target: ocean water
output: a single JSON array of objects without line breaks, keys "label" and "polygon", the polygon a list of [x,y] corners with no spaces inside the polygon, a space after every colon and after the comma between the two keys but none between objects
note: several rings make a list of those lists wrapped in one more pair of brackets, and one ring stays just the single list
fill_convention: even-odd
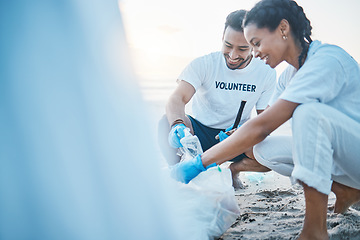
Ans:
[{"label": "ocean water", "polygon": [[152,102],[166,102],[168,98],[172,92],[176,87],[176,81],[171,79],[143,79],[139,81],[140,88],[145,100],[145,101]]},{"label": "ocean water", "polygon": [[139,83],[141,91],[143,98],[148,106],[149,110],[155,119],[159,119],[165,112],[165,105],[170,95],[174,90],[176,88],[176,84],[175,80],[169,79],[146,79],[144,80],[140,80]]}]

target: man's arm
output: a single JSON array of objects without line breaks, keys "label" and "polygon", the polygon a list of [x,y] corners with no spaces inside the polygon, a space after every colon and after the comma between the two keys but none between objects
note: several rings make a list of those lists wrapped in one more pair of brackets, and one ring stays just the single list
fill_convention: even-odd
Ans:
[{"label": "man's arm", "polygon": [[169,124],[172,125],[176,120],[181,119],[182,119],[187,127],[191,127],[191,123],[190,125],[188,119],[185,115],[185,106],[191,99],[195,93],[195,89],[192,85],[185,81],[181,80],[179,80],[179,84],[175,90],[171,95],[166,105],[166,114]]}]

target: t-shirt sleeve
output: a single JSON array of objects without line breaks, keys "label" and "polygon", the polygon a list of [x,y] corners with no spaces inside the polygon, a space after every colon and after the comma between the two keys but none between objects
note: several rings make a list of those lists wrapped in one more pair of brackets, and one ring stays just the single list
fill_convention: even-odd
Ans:
[{"label": "t-shirt sleeve", "polygon": [[188,65],[186,67],[181,73],[178,78],[178,80],[182,80],[187,82],[191,84],[197,91],[200,86],[201,86],[203,79],[206,79],[207,69],[207,65],[206,65],[203,57],[201,57],[194,60]]},{"label": "t-shirt sleeve", "polygon": [[334,56],[327,56],[324,54],[318,54],[318,56],[314,56],[300,68],[284,91],[280,96],[281,99],[297,103],[320,102],[328,102],[335,98],[339,93],[345,82],[344,80],[345,72],[340,62]]},{"label": "t-shirt sleeve", "polygon": [[275,86],[276,82],[276,71],[272,69],[270,70],[269,70],[265,80],[265,84],[266,84],[260,97],[256,104],[256,109],[259,110],[264,110],[268,105],[270,99],[274,91]]},{"label": "t-shirt sleeve", "polygon": [[275,87],[275,89],[269,103],[270,106],[274,104],[278,99],[279,97],[283,92],[286,88],[290,80],[293,76],[296,71],[296,69],[290,65],[282,72],[282,73],[279,77]]}]

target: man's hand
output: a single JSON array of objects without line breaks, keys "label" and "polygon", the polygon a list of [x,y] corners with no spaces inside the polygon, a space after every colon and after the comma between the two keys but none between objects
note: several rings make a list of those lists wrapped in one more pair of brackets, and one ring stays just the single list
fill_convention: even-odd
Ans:
[{"label": "man's hand", "polygon": [[178,148],[182,147],[182,145],[179,140],[185,136],[185,132],[184,131],[187,127],[183,124],[177,124],[172,127],[168,137],[168,141],[170,145],[174,148]]},{"label": "man's hand", "polygon": [[210,165],[206,168],[204,166],[201,159],[200,154],[194,158],[190,160],[183,161],[173,166],[171,170],[171,176],[178,181],[182,182],[187,184],[188,183],[194,178],[202,172],[207,170],[208,168],[216,166],[216,162]]},{"label": "man's hand", "polygon": [[[232,134],[237,128],[232,129],[233,127],[233,125],[231,126],[226,129],[225,128],[225,133],[224,131],[220,131],[218,135],[214,138],[219,139],[220,142],[224,140]],[[242,125],[237,126],[239,127]]]}]

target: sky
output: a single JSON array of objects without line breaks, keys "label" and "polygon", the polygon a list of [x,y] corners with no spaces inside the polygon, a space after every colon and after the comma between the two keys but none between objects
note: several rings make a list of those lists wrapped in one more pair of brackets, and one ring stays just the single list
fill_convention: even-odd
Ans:
[{"label": "sky", "polygon": [[[189,62],[195,58],[221,49],[221,40],[226,16],[231,12],[238,9],[244,9],[249,10],[258,1],[252,0],[224,0],[218,1],[194,0],[171,1],[167,0],[120,0],[120,9],[123,19],[128,43],[135,72],[141,81],[170,79],[175,81],[182,70]],[[360,1],[356,0],[300,0],[296,2],[304,8],[305,13],[311,22],[312,28],[312,39],[341,46],[360,63],[360,29],[359,25],[360,21]]]}]

